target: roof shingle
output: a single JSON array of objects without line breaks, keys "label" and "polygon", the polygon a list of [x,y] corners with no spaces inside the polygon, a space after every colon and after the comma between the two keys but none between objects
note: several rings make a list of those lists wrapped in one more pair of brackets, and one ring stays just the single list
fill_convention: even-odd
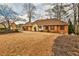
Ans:
[{"label": "roof shingle", "polygon": [[55,19],[44,19],[42,20],[36,20],[35,22],[29,23],[29,22],[24,25],[27,26],[33,26],[31,25],[36,24],[40,26],[43,25],[68,25],[66,22]]}]

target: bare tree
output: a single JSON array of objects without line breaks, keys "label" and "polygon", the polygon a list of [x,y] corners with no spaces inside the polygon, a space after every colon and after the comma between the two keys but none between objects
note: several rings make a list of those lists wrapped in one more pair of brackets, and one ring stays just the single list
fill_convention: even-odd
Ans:
[{"label": "bare tree", "polygon": [[0,5],[0,15],[4,17],[8,25],[8,29],[10,29],[10,19],[12,19],[16,17],[17,13],[13,11],[10,7],[7,6],[9,5]]},{"label": "bare tree", "polygon": [[79,3],[77,3],[77,11],[78,17],[77,21],[76,30],[77,34],[79,34]]},{"label": "bare tree", "polygon": [[52,19],[52,11],[53,10],[49,9],[45,11],[49,13],[47,14],[45,15],[47,16],[51,17],[49,18]]},{"label": "bare tree", "polygon": [[74,21],[73,20],[74,26],[74,33],[77,33],[77,9],[76,5],[78,5],[76,3],[72,3],[73,5],[73,9]]},{"label": "bare tree", "polygon": [[[70,7],[71,4],[66,4],[60,3],[59,5],[58,3],[58,7],[57,11],[58,17],[56,18],[61,19],[65,18],[63,19],[65,19],[69,17],[70,16],[68,12],[68,11],[72,9],[73,8],[67,8]],[[66,11],[66,9],[67,9],[67,10]]]},{"label": "bare tree", "polygon": [[78,8],[78,25],[79,23],[79,2],[77,6]]},{"label": "bare tree", "polygon": [[34,4],[30,3],[26,3],[22,6],[24,6],[24,12],[26,12],[29,19],[29,21],[30,23],[33,16],[34,18],[36,8]]},{"label": "bare tree", "polygon": [[46,11],[50,14],[49,16],[59,19],[61,19],[67,16],[68,17],[69,16],[67,12],[72,9],[68,8],[70,9],[66,10],[64,9],[70,6],[70,4],[57,3],[55,3],[50,5],[53,6],[52,8],[48,9],[50,11],[51,9],[51,12]]}]

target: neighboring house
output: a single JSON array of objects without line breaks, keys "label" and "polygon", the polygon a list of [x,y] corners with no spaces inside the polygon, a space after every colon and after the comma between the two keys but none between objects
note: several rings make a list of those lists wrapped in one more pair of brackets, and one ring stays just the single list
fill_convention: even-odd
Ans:
[{"label": "neighboring house", "polygon": [[0,23],[0,30],[2,28],[6,28],[4,24],[2,23]]},{"label": "neighboring house", "polygon": [[11,30],[15,31],[17,28],[16,24],[14,23],[16,22],[13,22],[10,24]]},{"label": "neighboring house", "polygon": [[[2,22],[4,23],[0,23],[0,31],[5,30],[8,28],[7,22]],[[11,22],[10,25],[10,29],[14,31],[18,28],[17,27],[15,23],[16,22]]]},{"label": "neighboring house", "polygon": [[6,28],[4,24],[2,23],[0,23],[0,32]]},{"label": "neighboring house", "polygon": [[45,19],[41,20],[36,20],[35,22],[29,23],[29,22],[24,25],[23,24],[23,29],[26,31],[43,31],[48,32],[61,33],[67,33],[68,31],[68,24],[65,22],[60,20],[54,19]]}]

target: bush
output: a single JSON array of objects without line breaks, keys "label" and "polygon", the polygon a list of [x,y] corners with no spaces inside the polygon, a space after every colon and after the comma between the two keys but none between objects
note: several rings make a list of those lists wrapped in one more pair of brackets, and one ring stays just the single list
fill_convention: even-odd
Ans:
[{"label": "bush", "polygon": [[16,31],[11,30],[6,28],[7,29],[0,29],[0,34],[4,34],[13,33],[21,32],[17,29],[14,30]]},{"label": "bush", "polygon": [[0,31],[4,31],[6,29],[4,28],[0,28]]},{"label": "bush", "polygon": [[69,35],[70,34],[74,33],[74,28],[71,21],[69,21],[68,30]]},{"label": "bush", "polygon": [[15,29],[15,32],[19,32],[19,30],[17,29]]}]

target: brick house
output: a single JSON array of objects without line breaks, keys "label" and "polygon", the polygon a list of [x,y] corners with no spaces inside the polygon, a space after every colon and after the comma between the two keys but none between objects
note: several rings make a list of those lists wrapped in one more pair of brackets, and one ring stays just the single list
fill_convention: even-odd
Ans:
[{"label": "brick house", "polygon": [[35,22],[29,23],[29,22],[24,25],[23,26],[23,30],[28,31],[39,31],[48,32],[61,33],[68,33],[68,24],[66,22],[55,19],[45,19],[41,20],[36,20]]}]

